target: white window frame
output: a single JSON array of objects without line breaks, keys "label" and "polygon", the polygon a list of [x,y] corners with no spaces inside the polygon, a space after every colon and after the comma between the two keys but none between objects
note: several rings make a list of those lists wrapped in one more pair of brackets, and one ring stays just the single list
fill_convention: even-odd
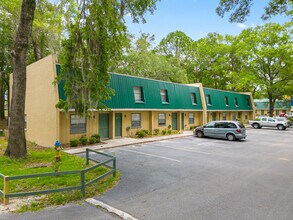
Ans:
[{"label": "white window frame", "polygon": [[158,126],[166,126],[166,113],[158,113]]},{"label": "white window frame", "polygon": [[240,106],[238,104],[238,100],[235,96],[234,101],[234,103],[236,107]]},{"label": "white window frame", "polygon": [[[190,112],[192,113],[188,113],[188,118],[189,124],[194,124],[194,113]],[[191,118],[191,116],[192,116],[192,117]]]},{"label": "white window frame", "polygon": [[139,113],[132,113],[131,116],[131,128],[141,128],[141,114]]},{"label": "white window frame", "polygon": [[161,89],[160,91],[161,99],[162,103],[169,103],[168,92],[166,89]]},{"label": "white window frame", "polygon": [[226,106],[229,106],[229,101],[227,95],[226,97],[225,95],[224,100]]},{"label": "white window frame", "polygon": [[134,98],[135,102],[144,102],[143,92],[143,88],[139,86],[134,86],[133,88],[134,94]]},{"label": "white window frame", "polygon": [[[81,134],[86,133],[87,128],[86,117],[84,116],[79,115],[75,114],[71,114],[70,117],[70,134]],[[74,119],[74,124],[73,122]]]},{"label": "white window frame", "polygon": [[211,98],[210,94],[206,94],[206,99],[207,105],[212,105]]},{"label": "white window frame", "polygon": [[192,104],[193,105],[197,105],[197,102],[196,93],[192,92],[190,93]]}]

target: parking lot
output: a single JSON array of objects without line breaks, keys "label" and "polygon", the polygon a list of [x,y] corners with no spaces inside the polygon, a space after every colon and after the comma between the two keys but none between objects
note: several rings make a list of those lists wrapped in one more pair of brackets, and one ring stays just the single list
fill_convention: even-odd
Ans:
[{"label": "parking lot", "polygon": [[126,212],[140,219],[292,219],[293,213],[293,133],[292,128],[285,131],[280,131],[273,129],[247,129],[248,139],[243,141],[230,142],[223,140],[190,137],[179,139],[162,141],[148,144],[117,148],[107,151],[113,153],[117,156],[118,166],[122,175],[121,181],[116,187],[97,199]]},{"label": "parking lot", "polygon": [[[117,186],[96,199],[125,212],[139,219],[169,219],[201,219],[216,220],[239,219],[292,220],[293,210],[293,128],[283,131],[262,128],[264,129],[247,129],[248,136],[247,140],[231,142],[224,140],[205,138],[201,139],[192,136],[188,137],[145,144],[116,148],[105,151],[116,155],[117,159],[117,166],[121,173],[121,180]],[[39,219],[40,215],[44,219],[106,219],[121,219],[101,209],[85,204],[79,205],[75,204],[57,208],[51,208],[35,213],[26,213],[22,215],[9,214],[0,216],[1,219]]]}]

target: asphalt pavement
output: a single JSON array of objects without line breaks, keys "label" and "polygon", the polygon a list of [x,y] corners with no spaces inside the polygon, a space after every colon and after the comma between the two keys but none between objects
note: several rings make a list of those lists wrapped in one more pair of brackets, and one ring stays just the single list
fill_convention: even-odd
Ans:
[{"label": "asphalt pavement", "polygon": [[[272,219],[285,220],[293,219],[293,127],[283,131],[262,128],[264,129],[247,129],[247,140],[231,142],[215,139],[190,137],[115,148],[103,151],[117,155],[117,166],[121,173],[121,180],[118,185],[96,199],[116,208],[126,212],[139,219],[171,219],[249,219],[268,220]],[[86,204],[47,209],[39,212],[19,215],[8,214],[0,215],[0,219],[113,219],[117,217],[105,211]]]}]

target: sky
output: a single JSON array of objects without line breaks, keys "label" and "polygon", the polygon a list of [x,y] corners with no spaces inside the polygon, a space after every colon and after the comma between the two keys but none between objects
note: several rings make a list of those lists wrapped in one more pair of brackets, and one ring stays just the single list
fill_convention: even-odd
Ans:
[{"label": "sky", "polygon": [[226,15],[223,19],[216,14],[216,8],[219,4],[219,0],[162,0],[157,3],[157,8],[152,16],[149,12],[145,17],[148,23],[142,24],[132,23],[132,19],[129,17],[126,18],[126,22],[128,27],[129,32],[139,38],[140,33],[147,33],[155,35],[155,43],[157,44],[171,32],[178,30],[183,31],[188,36],[195,40],[205,37],[208,33],[215,32],[224,35],[226,34],[235,35],[239,34],[242,30],[248,27],[254,27],[269,22],[283,23],[289,20],[284,16],[277,16],[268,21],[264,21],[260,18],[264,11],[264,8],[267,4],[268,0],[254,0],[254,4],[252,6],[250,15],[245,23],[229,23],[229,17]]}]

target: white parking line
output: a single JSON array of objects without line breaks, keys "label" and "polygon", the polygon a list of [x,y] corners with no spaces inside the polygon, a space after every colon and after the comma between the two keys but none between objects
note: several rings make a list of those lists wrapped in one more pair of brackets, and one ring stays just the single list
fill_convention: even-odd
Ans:
[{"label": "white parking line", "polygon": [[144,155],[155,157],[168,160],[178,162],[180,163],[181,161],[174,159],[162,156],[151,154],[137,151],[126,149],[119,149],[119,150],[131,152]]},{"label": "white parking line", "polygon": [[212,153],[203,152],[201,151],[197,151],[192,149],[182,148],[178,148],[167,146],[159,146],[161,147],[173,149],[178,150],[189,152],[191,152],[203,154],[208,154],[208,155]]}]

